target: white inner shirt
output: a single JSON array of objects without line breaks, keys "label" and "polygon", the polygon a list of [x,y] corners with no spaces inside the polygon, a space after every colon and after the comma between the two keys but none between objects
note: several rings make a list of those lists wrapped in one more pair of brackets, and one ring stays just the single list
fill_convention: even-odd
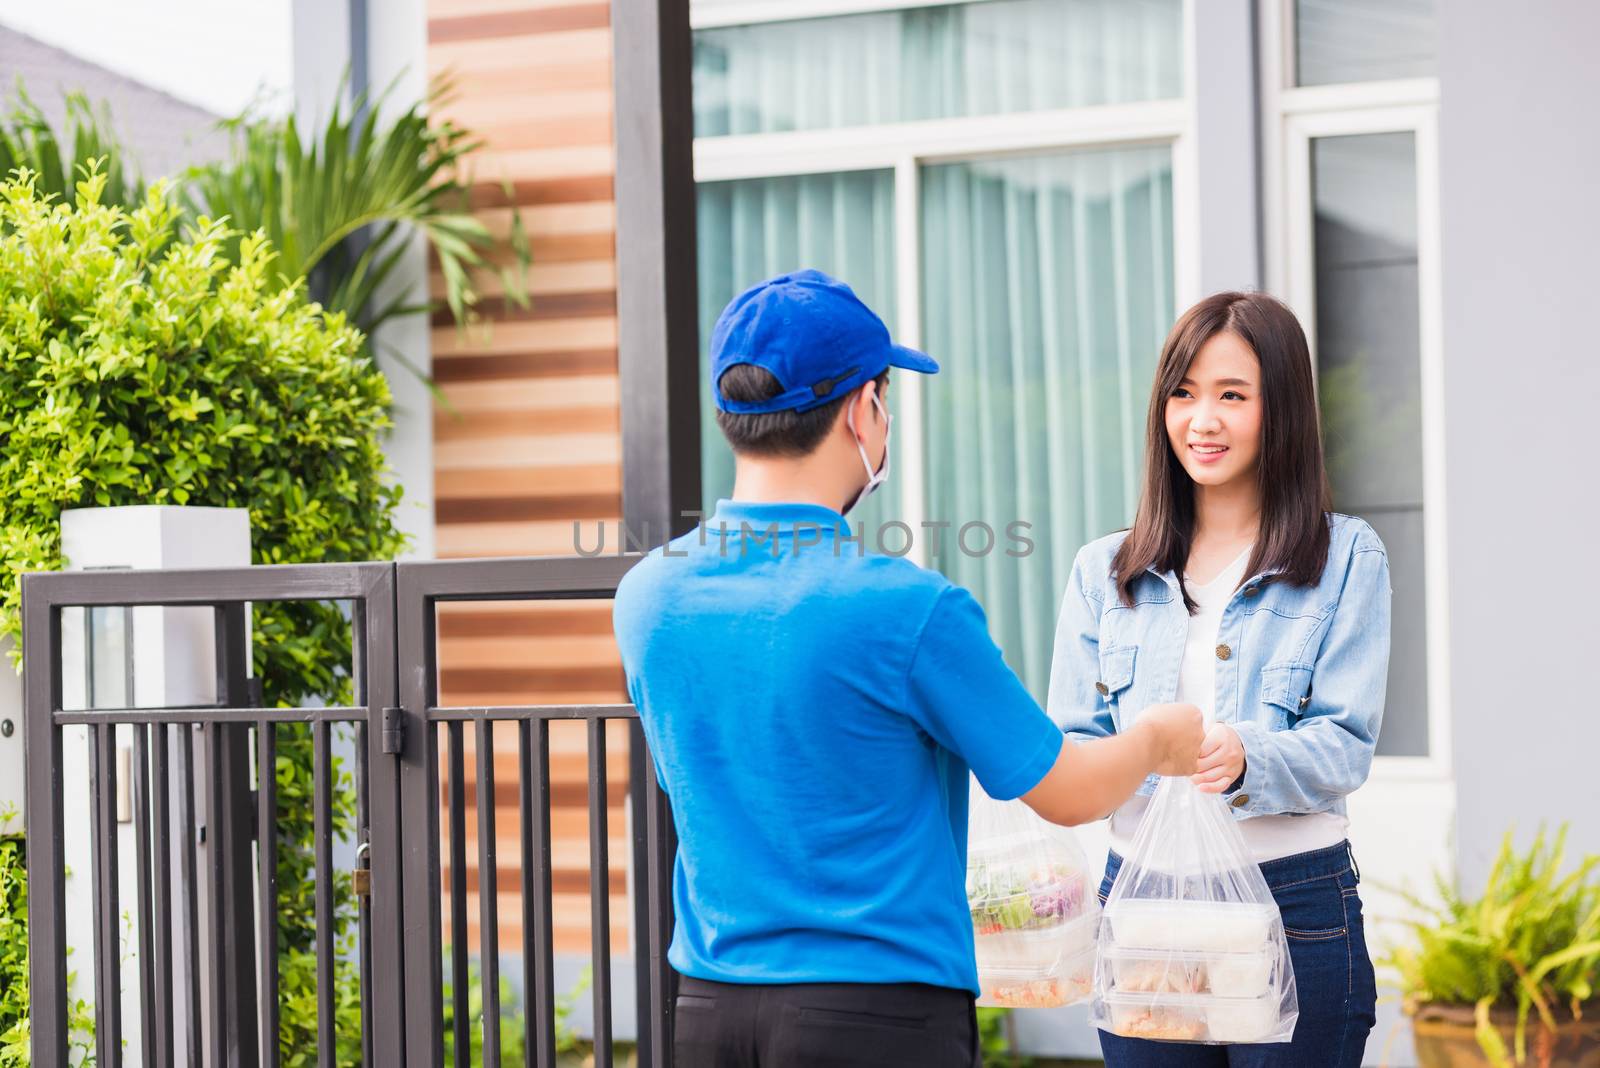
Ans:
[{"label": "white inner shirt", "polygon": [[[1186,588],[1198,607],[1189,621],[1175,700],[1201,708],[1208,728],[1216,720],[1216,651],[1222,615],[1242,581],[1254,546],[1250,546],[1208,583],[1196,584],[1186,576]],[[1332,813],[1259,816],[1241,819],[1237,823],[1257,863],[1340,844],[1347,837],[1348,819]],[[1120,856],[1127,857],[1150,798],[1136,795],[1117,809],[1110,818],[1110,845]],[[1142,709],[1123,719],[1127,727]]]}]

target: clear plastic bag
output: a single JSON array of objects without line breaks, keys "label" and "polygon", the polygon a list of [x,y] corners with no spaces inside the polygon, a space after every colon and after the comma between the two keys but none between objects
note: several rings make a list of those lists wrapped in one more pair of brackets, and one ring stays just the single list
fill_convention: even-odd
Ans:
[{"label": "clear plastic bag", "polygon": [[1162,779],[1124,860],[1101,917],[1094,972],[1091,1020],[1096,1027],[1124,1037],[1217,1044],[1288,1042],[1299,1016],[1295,983],[1279,909],[1222,797],[1198,791],[1186,777]]},{"label": "clear plastic bag", "polygon": [[1094,937],[1098,921],[1098,900],[1091,887],[1085,854],[1070,830],[1046,822],[1021,801],[1000,802],[989,797],[973,779],[970,793],[967,886],[982,997],[978,1004],[1014,1007],[1051,1007],[1075,1003],[1088,997],[1093,973]]}]

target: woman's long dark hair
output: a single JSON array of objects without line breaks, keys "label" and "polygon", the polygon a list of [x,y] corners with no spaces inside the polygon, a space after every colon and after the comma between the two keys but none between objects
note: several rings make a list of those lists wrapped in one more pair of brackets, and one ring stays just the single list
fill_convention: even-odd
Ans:
[{"label": "woman's long dark hair", "polygon": [[[1311,361],[1305,335],[1293,313],[1278,300],[1261,293],[1225,292],[1209,296],[1189,309],[1174,326],[1164,344],[1149,405],[1144,485],[1134,523],[1111,565],[1123,603],[1131,605],[1133,584],[1148,567],[1176,573],[1181,585],[1195,527],[1194,484],[1169,444],[1165,415],[1168,400],[1179,387],[1199,349],[1215,335],[1234,333],[1254,351],[1260,365],[1263,414],[1257,474],[1261,500],[1260,530],[1245,575],[1276,571],[1275,579],[1300,586],[1317,583],[1326,563],[1330,537],[1326,516],[1331,500],[1323,459]],[[1184,588],[1184,599],[1192,612],[1195,606]]]}]

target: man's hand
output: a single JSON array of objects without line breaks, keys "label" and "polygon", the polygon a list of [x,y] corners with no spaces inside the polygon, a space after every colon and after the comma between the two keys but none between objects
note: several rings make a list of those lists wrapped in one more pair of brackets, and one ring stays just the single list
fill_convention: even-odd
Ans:
[{"label": "man's hand", "polygon": [[1070,826],[1103,818],[1128,799],[1151,772],[1173,776],[1194,774],[1204,733],[1201,710],[1190,704],[1153,705],[1142,712],[1129,731],[1081,742],[1065,741],[1052,769],[1035,788],[1022,796],[1022,800],[1048,821]]},{"label": "man's hand", "polygon": [[1190,775],[1197,771],[1197,759],[1204,737],[1203,714],[1193,704],[1160,704],[1148,707],[1137,717],[1135,730],[1147,732],[1150,742],[1155,774],[1167,776]]},{"label": "man's hand", "polygon": [[1198,766],[1192,777],[1193,784],[1203,792],[1222,793],[1244,773],[1246,760],[1245,752],[1237,732],[1229,725],[1215,722],[1206,733],[1200,752]]}]

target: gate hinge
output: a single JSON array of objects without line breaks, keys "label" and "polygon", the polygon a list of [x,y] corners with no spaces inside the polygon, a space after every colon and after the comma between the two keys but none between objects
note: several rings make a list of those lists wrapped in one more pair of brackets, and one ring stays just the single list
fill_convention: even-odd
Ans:
[{"label": "gate hinge", "polygon": [[387,754],[401,754],[403,747],[403,721],[404,709],[399,707],[383,707],[382,712],[382,753]]}]

